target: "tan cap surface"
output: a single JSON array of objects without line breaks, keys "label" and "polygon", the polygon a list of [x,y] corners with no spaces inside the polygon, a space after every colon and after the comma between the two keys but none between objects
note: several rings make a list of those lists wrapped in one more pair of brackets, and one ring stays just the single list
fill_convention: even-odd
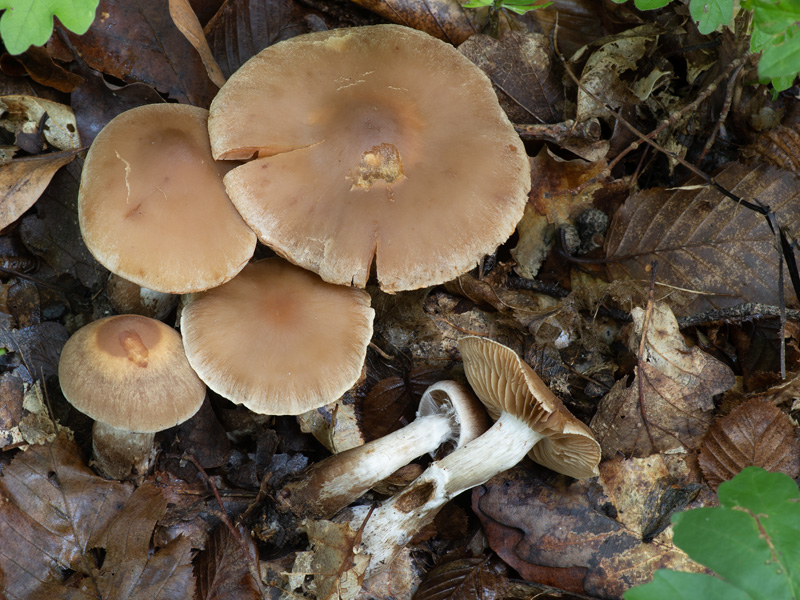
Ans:
[{"label": "tan cap surface", "polygon": [[372,330],[373,312],[368,294],[361,290],[325,283],[316,275],[276,258],[250,264],[229,283],[201,294],[183,310],[181,324],[187,355],[193,367],[211,389],[234,402],[243,404],[255,412],[275,415],[300,414],[336,400],[356,382],[360,376]]},{"label": "tan cap surface", "polygon": [[60,385],[65,396],[75,408],[92,418],[115,428],[144,433],[160,431],[181,423],[194,415],[201,405],[205,395],[205,386],[190,367],[185,355],[180,335],[162,322],[138,315],[119,315],[98,320],[78,330],[67,342],[62,351],[59,366]]},{"label": "tan cap surface", "polygon": [[479,399],[483,402],[492,418],[497,419],[502,412],[508,412],[525,421],[533,429],[546,437],[535,445],[528,455],[535,461],[555,471],[577,478],[591,477],[598,474],[597,468],[600,458],[600,447],[589,427],[574,417],[533,370],[510,348],[486,338],[470,336],[459,339],[459,344],[468,381]]},{"label": "tan cap surface", "polygon": [[98,135],[88,153],[82,175],[79,197],[79,221],[85,243],[97,260],[111,271],[142,286],[162,292],[181,293],[204,290],[230,280],[247,262],[255,250],[256,236],[241,218],[227,196],[222,178],[232,165],[213,161],[207,133],[207,110],[197,107],[173,104],[153,104],[132,109],[114,118]]},{"label": "tan cap surface", "polygon": [[418,288],[445,282],[468,270],[510,236],[521,217],[530,187],[530,168],[523,145],[500,106],[487,76],[453,47],[419,31],[395,25],[381,25],[307,34],[273,45],[252,58],[228,80],[212,103],[209,130],[215,158],[254,159],[225,175],[225,187],[240,213],[263,241],[292,262],[316,272],[328,282],[365,287],[374,258],[381,288],[391,292]]}]

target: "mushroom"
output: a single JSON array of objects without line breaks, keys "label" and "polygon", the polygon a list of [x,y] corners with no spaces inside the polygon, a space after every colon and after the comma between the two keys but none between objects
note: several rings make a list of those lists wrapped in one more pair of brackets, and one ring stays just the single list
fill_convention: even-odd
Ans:
[{"label": "mushroom", "polygon": [[240,68],[221,89],[210,106],[209,129],[213,153],[216,159],[250,160],[225,175],[225,186],[237,209],[263,242],[292,262],[317,273],[328,282],[365,287],[374,259],[380,288],[389,292],[414,289],[446,282],[468,270],[509,237],[522,215],[530,185],[530,168],[524,146],[500,106],[488,76],[453,47],[422,32],[396,25],[374,25],[300,35],[266,48]]},{"label": "mushroom", "polygon": [[179,296],[155,291],[124,279],[118,275],[111,273],[107,281],[106,290],[107,296],[112,307],[119,314],[137,314],[160,320],[164,319],[177,305]]},{"label": "mushroom", "polygon": [[187,357],[200,378],[216,393],[257,413],[275,415],[296,415],[335,401],[360,378],[372,329],[373,312],[368,294],[362,290],[325,283],[316,275],[276,258],[250,264],[229,283],[197,295],[182,311],[181,326]]},{"label": "mushroom", "polygon": [[486,338],[468,336],[459,341],[467,378],[476,394],[496,422],[487,432],[433,464],[408,487],[373,511],[367,520],[369,507],[359,507],[343,517],[355,528],[363,526],[362,549],[372,557],[365,576],[375,575],[388,565],[413,536],[432,520],[444,504],[462,492],[483,483],[496,474],[513,467],[528,453],[536,461],[557,472],[579,479],[599,475],[600,447],[589,428],[573,416],[530,367],[509,348]]},{"label": "mushroom", "polygon": [[74,407],[95,420],[93,431],[93,451],[97,467],[104,474],[115,479],[124,479],[133,473],[142,475],[150,467],[155,433],[184,422],[197,412],[205,396],[205,386],[191,368],[184,353],[180,335],[162,322],[138,315],[119,315],[98,320],[83,327],[70,337],[62,351],[59,364],[59,379],[63,394]]},{"label": "mushroom", "polygon": [[97,260],[112,272],[141,286],[164,293],[184,293],[203,290],[222,284],[243,268],[255,251],[256,237],[238,214],[226,194],[222,178],[232,165],[213,161],[207,130],[207,110],[197,107],[174,104],[155,104],[134,108],[117,116],[98,134],[87,155],[80,184],[78,207],[80,227],[85,243]]},{"label": "mushroom", "polygon": [[472,392],[464,385],[454,381],[441,381],[429,387],[421,398],[416,418],[411,424],[383,437],[324,459],[301,474],[302,479],[287,484],[282,490],[281,497],[293,512],[299,516],[311,518],[328,518],[358,498],[375,484],[425,453],[433,453],[441,446],[449,446],[449,450],[460,447],[483,433],[488,426],[485,411]]}]

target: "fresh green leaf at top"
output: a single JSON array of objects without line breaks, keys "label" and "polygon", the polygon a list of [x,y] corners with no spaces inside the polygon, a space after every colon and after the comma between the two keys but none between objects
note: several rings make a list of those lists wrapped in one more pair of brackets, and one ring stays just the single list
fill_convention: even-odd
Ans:
[{"label": "fresh green leaf at top", "polygon": [[[667,5],[671,0],[634,0],[634,3],[637,9],[642,11],[649,10],[653,10],[661,8]],[[616,3],[620,4],[625,2],[627,0],[612,0]]]},{"label": "fresh green leaf at top", "polygon": [[78,34],[82,34],[86,32],[94,19],[99,0],[0,0],[0,10],[5,10],[0,19],[0,37],[7,51],[11,54],[20,54],[32,45],[44,45],[52,34],[53,28],[53,17],[56,16],[66,28]]},{"label": "fresh green leaf at top", "polygon": [[742,7],[753,11],[753,20],[754,30],[767,34],[781,34],[791,27],[800,20],[800,0],[743,0]]},{"label": "fresh green leaf at top", "polygon": [[696,509],[677,514],[673,519],[675,544],[686,552],[691,558],[714,571],[716,576],[659,570],[651,583],[632,589],[625,593],[625,600],[798,600],[800,596],[800,492],[792,479],[782,473],[769,473],[757,467],[748,467],[733,479],[720,485],[718,494],[721,506]]},{"label": "fresh green leaf at top", "polygon": [[714,31],[721,26],[727,25],[732,21],[733,15],[733,0],[691,0],[689,6],[691,17],[697,22],[699,32],[703,34],[708,34]]},{"label": "fresh green leaf at top", "polygon": [[545,8],[551,5],[553,2],[547,2],[539,3],[540,0],[508,0],[469,0],[462,5],[467,8],[480,8],[490,6],[497,10],[502,9],[506,9],[520,15],[523,15],[530,11]]}]

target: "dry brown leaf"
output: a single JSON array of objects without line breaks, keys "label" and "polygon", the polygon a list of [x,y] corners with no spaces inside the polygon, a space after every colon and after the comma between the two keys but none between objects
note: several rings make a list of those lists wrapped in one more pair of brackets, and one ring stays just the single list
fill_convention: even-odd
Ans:
[{"label": "dry brown leaf", "polygon": [[206,548],[198,557],[195,564],[195,571],[197,578],[197,600],[220,600],[235,599],[240,600],[261,599],[259,588],[251,573],[250,566],[257,554],[257,549],[254,541],[247,531],[239,529],[242,539],[247,543],[249,556],[245,554],[239,542],[224,525],[220,525],[208,539]]},{"label": "dry brown leaf", "polygon": [[54,61],[52,57],[45,47],[37,46],[32,46],[22,54],[12,58],[8,55],[9,59],[18,61],[22,66],[27,74],[35,81],[45,86],[51,87],[65,93],[73,92],[84,81],[80,75],[68,71]]},{"label": "dry brown leaf", "polygon": [[209,78],[218,88],[225,84],[225,78],[211,51],[198,18],[188,0],[169,0],[169,11],[175,25],[192,45],[198,53],[204,65]]},{"label": "dry brown leaf", "polygon": [[75,158],[76,153],[72,150],[16,159],[0,166],[0,230],[12,224],[36,202],[49,183],[58,169]]},{"label": "dry brown leaf", "polygon": [[747,466],[758,466],[773,472],[783,472],[795,479],[800,473],[800,455],[797,431],[788,416],[773,405],[758,399],[752,399],[735,408],[730,414],[716,421],[709,429],[702,443],[699,456],[699,463],[707,482],[715,489],[724,481],[731,479]]},{"label": "dry brown leaf", "polygon": [[[98,478],[83,463],[74,444],[62,431],[51,444],[33,447],[16,457],[4,471],[0,484],[0,536],[4,540],[0,550],[0,568],[5,592],[9,597],[36,600],[59,598],[118,600],[172,599],[183,600],[193,594],[194,580],[191,571],[191,546],[185,538],[180,538],[153,553],[149,546],[156,520],[163,514],[166,502],[156,487],[146,483],[134,491],[130,485]],[[100,565],[97,560],[96,547],[105,549],[105,557]],[[66,587],[65,568],[75,572],[69,577],[70,587]]]},{"label": "dry brown leaf", "polygon": [[[0,96],[0,126],[17,136],[36,132],[41,122],[43,127],[41,133],[45,141],[54,148],[65,151],[81,148],[81,141],[79,137],[74,113],[70,107],[59,103],[36,97],[21,95]],[[42,118],[46,112],[47,118],[42,124]]]},{"label": "dry brown leaf", "polygon": [[301,26],[296,4],[291,0],[232,0],[224,3],[219,11],[205,27],[206,36],[214,57],[219,65],[224,76],[228,77],[250,58],[265,48],[277,42],[285,40],[305,32],[305,28]]},{"label": "dry brown leaf", "polygon": [[[774,236],[765,218],[727,198],[693,178],[684,190],[651,189],[633,196],[615,213],[606,241],[607,270],[612,279],[631,279],[650,282],[649,265],[658,260],[658,283],[700,293],[691,304],[681,309],[679,314],[687,314],[749,302],[778,305],[778,255]],[[738,196],[748,200],[756,199],[769,206],[776,215],[777,223],[795,237],[800,231],[800,182],[790,173],[763,164],[753,167],[731,162],[714,178],[718,183]],[[797,304],[787,276],[786,281],[787,302]]]},{"label": "dry brown leaf", "polygon": [[43,379],[57,374],[61,350],[69,336],[65,327],[56,321],[47,321],[38,324],[16,329],[8,329],[0,326],[0,346],[11,352],[19,353],[22,364],[25,365],[32,379]]},{"label": "dry brown leaf", "polygon": [[495,558],[478,557],[451,560],[439,565],[427,573],[412,600],[492,600],[505,597],[505,592],[511,585],[505,565]]},{"label": "dry brown leaf", "polygon": [[[696,347],[687,347],[679,330],[675,317],[666,305],[657,303],[654,308],[646,335],[645,354],[636,371],[636,378],[641,377],[642,399],[639,395],[640,384],[635,380],[627,389],[625,380],[618,382],[601,402],[597,413],[592,421],[592,428],[603,450],[603,457],[611,457],[619,453],[629,456],[642,457],[653,453],[684,448],[695,449],[712,421],[713,396],[732,387],[736,380],[730,368]],[[644,319],[644,310],[636,308],[632,311],[637,337],[641,335]],[[631,352],[638,352],[639,343],[637,339],[631,339]]]},{"label": "dry brown leaf", "polygon": [[162,2],[149,2],[133,3],[121,0],[100,0],[97,10],[97,18],[84,35],[68,34],[70,42],[85,62],[92,68],[128,83],[141,82],[152,85],[161,92],[167,94],[174,100],[207,108],[217,91],[216,86],[210,81],[202,62],[196,51],[176,27]]},{"label": "dry brown leaf", "polygon": [[563,482],[553,485],[518,467],[493,478],[473,491],[473,508],[481,520],[491,547],[506,562],[517,570],[524,579],[599,598],[618,598],[631,586],[649,581],[657,568],[698,571],[699,566],[694,563],[665,536],[643,544],[641,537],[614,518],[616,511],[612,498],[601,485],[602,481],[578,481],[566,486]]},{"label": "dry brown leaf", "polygon": [[457,46],[476,32],[475,28],[467,11],[458,0],[427,0],[423,3],[416,0],[352,0],[357,4],[380,15],[389,21],[423,31],[433,36]]},{"label": "dry brown leaf", "polygon": [[562,120],[564,98],[560,75],[557,71],[549,40],[541,34],[509,32],[497,39],[484,34],[475,34],[459,46],[459,50],[488,75],[497,93],[501,105],[512,121],[516,123],[555,123]]}]

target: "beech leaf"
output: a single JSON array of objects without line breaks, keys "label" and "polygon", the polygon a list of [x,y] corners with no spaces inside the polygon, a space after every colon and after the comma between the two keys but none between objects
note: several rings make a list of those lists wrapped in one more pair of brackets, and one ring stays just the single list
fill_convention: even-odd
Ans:
[{"label": "beech leaf", "polygon": [[709,429],[702,443],[699,456],[699,464],[708,483],[715,489],[719,484],[732,478],[747,466],[757,466],[773,472],[780,471],[795,479],[800,473],[800,453],[798,449],[798,437],[790,418],[775,406],[757,399],[752,399],[737,407],[728,415],[716,421]]}]

